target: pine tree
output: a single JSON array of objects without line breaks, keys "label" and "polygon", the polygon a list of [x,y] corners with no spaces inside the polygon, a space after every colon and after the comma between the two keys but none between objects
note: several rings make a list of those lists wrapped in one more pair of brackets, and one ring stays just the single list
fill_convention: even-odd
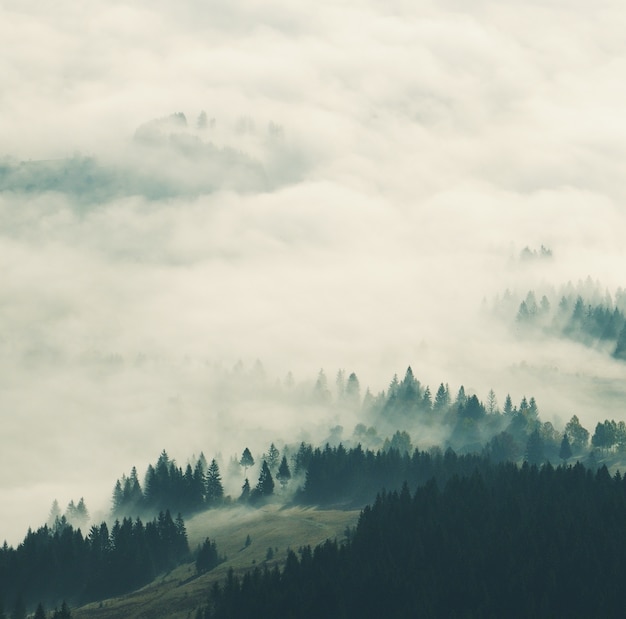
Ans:
[{"label": "pine tree", "polygon": [[268,451],[268,453],[265,459],[271,471],[275,471],[279,464],[280,454],[279,450],[278,450],[273,442],[272,442]]},{"label": "pine tree", "polygon": [[277,478],[284,491],[284,489],[291,478],[291,473],[288,465],[286,456],[283,456],[280,466],[277,473]]},{"label": "pine tree", "polygon": [[626,323],[622,328],[619,333],[616,345],[613,355],[616,359],[626,360]]},{"label": "pine tree", "polygon": [[436,393],[434,405],[434,411],[441,411],[445,409],[449,404],[449,395],[443,383],[441,383]]},{"label": "pine tree", "polygon": [[563,438],[561,442],[559,453],[559,457],[565,462],[572,457],[572,451],[568,437],[567,433],[563,433]]},{"label": "pine tree", "polygon": [[325,404],[329,402],[331,398],[331,394],[328,388],[328,382],[325,374],[323,369],[320,369],[313,391],[313,396],[316,401],[322,404]]},{"label": "pine tree", "polygon": [[219,504],[222,500],[224,495],[224,491],[218,464],[216,460],[213,458],[209,467],[206,476],[206,501],[208,505],[213,506]]},{"label": "pine tree", "polygon": [[84,529],[89,521],[89,514],[83,497],[81,497],[76,507],[74,519],[74,524],[75,528],[80,528]]},{"label": "pine tree", "polygon": [[258,482],[255,490],[259,497],[265,497],[269,496],[273,494],[274,488],[274,482],[269,468],[266,461],[263,462]]},{"label": "pine tree", "polygon": [[206,573],[218,565],[219,561],[217,549],[215,542],[211,542],[207,537],[198,551],[196,562],[196,570],[198,574]]},{"label": "pine tree", "polygon": [[56,522],[61,516],[61,512],[59,504],[57,500],[58,499],[54,499],[50,511],[47,523],[50,528],[54,526]]},{"label": "pine tree", "polygon": [[428,387],[427,385],[422,398],[422,406],[426,411],[430,411],[432,408],[432,399],[431,392],[429,386]]},{"label": "pine tree", "polygon": [[246,447],[243,452],[242,456],[240,460],[240,465],[244,467],[244,476],[246,473],[248,468],[254,465],[254,459],[249,449]]},{"label": "pine tree", "polygon": [[345,393],[345,397],[347,401],[350,405],[355,407],[359,406],[360,402],[360,386],[359,381],[355,373],[353,371],[349,376],[346,384]]},{"label": "pine tree", "polygon": [[60,610],[55,610],[52,619],[71,619],[71,613],[69,607],[64,599]]},{"label": "pine tree", "polygon": [[525,456],[526,461],[530,464],[541,465],[544,461],[544,442],[539,433],[538,430],[534,430],[530,435],[527,442]]},{"label": "pine tree", "polygon": [[239,501],[244,503],[248,501],[250,497],[250,493],[251,491],[249,481],[246,477],[244,483],[242,487],[242,492],[239,498]]},{"label": "pine tree", "polygon": [[46,619],[46,614],[42,604],[40,602],[37,606],[33,619]]},{"label": "pine tree", "polygon": [[492,415],[499,413],[497,400],[496,395],[493,389],[490,389],[487,398],[487,412]]}]

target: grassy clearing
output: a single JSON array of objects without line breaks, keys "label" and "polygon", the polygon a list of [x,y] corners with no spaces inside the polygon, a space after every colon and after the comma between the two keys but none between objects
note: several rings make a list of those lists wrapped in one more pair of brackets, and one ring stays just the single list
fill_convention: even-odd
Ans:
[{"label": "grassy clearing", "polygon": [[[193,550],[207,537],[216,541],[219,553],[227,555],[227,560],[208,574],[196,578],[194,564],[184,565],[161,577],[142,589],[122,597],[88,605],[79,609],[72,609],[72,615],[77,619],[186,619],[193,616],[196,608],[204,603],[211,585],[216,581],[222,581],[231,567],[236,573],[242,573],[257,566],[283,564],[289,548],[296,550],[301,546],[308,545],[314,546],[330,538],[343,539],[346,526],[355,526],[360,511],[318,510],[313,508],[291,507],[287,508],[277,505],[268,505],[258,509],[239,507],[208,511],[189,520],[187,526],[190,546]],[[274,552],[274,558],[266,562],[267,550],[271,547]],[[247,548],[244,542],[249,534],[251,542]]]}]

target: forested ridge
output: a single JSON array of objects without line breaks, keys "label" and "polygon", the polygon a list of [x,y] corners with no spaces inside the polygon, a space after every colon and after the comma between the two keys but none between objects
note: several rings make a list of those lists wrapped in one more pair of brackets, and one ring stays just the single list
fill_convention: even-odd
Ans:
[{"label": "forested ridge", "polygon": [[[317,405],[358,410],[361,421],[348,436],[340,425],[329,429],[329,439],[322,444],[272,442],[263,453],[254,453],[247,447],[226,463],[219,454],[208,461],[202,453],[181,466],[163,450],[154,464],[150,464],[141,480],[136,467],[118,480],[113,487],[110,522],[89,527],[89,514],[84,501],[70,501],[63,516],[56,500],[47,525],[29,533],[16,549],[5,544],[0,551],[0,594],[8,605],[22,601],[31,609],[38,601],[53,606],[66,599],[75,604],[121,594],[150,582],[155,576],[184,561],[196,559],[196,574],[207,572],[221,561],[216,545],[207,538],[195,554],[189,552],[183,518],[210,509],[240,505],[255,507],[270,501],[328,508],[365,507],[382,491],[387,502],[405,485],[413,491],[430,483],[442,497],[458,482],[474,475],[484,483],[497,477],[494,472],[501,463],[523,464],[526,476],[529,464],[541,468],[540,478],[557,463],[582,462],[593,472],[605,463],[618,468],[626,450],[626,424],[609,420],[598,422],[592,435],[574,415],[561,431],[541,419],[536,398],[523,396],[517,405],[507,393],[501,408],[493,389],[483,401],[460,386],[453,397],[446,382],[432,393],[429,386],[422,384],[408,367],[402,379],[394,375],[387,390],[373,396],[368,389],[362,397],[358,377],[339,370],[333,395],[323,369],[306,397]],[[434,430],[443,438],[441,444],[419,450],[413,443]],[[231,489],[236,482],[241,489],[232,495],[226,492],[221,467],[227,465]],[[465,534],[466,522],[449,522],[452,537]],[[331,544],[310,553],[344,553],[349,551]],[[559,468],[557,478],[566,483],[570,469]],[[493,495],[500,487],[487,485]],[[503,524],[492,518],[494,528]],[[174,521],[170,514],[180,514]]]},{"label": "forested ridge", "polygon": [[14,548],[4,544],[0,551],[0,600],[5,600],[9,606],[20,601],[28,607],[40,602],[50,606],[60,604],[63,599],[76,604],[128,592],[149,582],[159,573],[173,567],[190,556],[185,525],[181,517],[173,519],[167,510],[153,520],[144,524],[139,518],[133,521],[129,518],[115,521],[110,530],[106,523],[92,526],[87,535],[58,519],[54,527],[45,525],[35,531],[29,530],[23,542]]},{"label": "forested ridge", "polygon": [[626,482],[618,473],[612,478],[604,466],[595,473],[579,463],[569,467],[487,464],[467,475],[453,475],[444,485],[432,480],[411,493],[406,483],[400,491],[379,494],[372,506],[364,509],[354,533],[344,545],[332,540],[314,549],[302,548],[289,554],[283,571],[256,569],[239,579],[231,573],[226,582],[211,591],[207,606],[197,610],[196,619],[217,619],[273,616],[301,618],[402,617],[464,618],[501,617],[623,617],[623,575],[626,568]]}]

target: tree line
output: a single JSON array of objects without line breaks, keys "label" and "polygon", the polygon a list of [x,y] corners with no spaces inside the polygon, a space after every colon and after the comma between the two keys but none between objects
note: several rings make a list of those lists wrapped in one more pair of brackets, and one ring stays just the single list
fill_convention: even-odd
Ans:
[{"label": "tree line", "polygon": [[81,603],[121,594],[135,589],[151,581],[157,574],[170,569],[189,558],[189,550],[185,525],[182,517],[172,518],[168,510],[145,524],[139,519],[116,520],[110,530],[105,522],[92,526],[86,536],[69,524],[58,521],[55,527],[42,526],[35,531],[29,530],[21,544],[14,548],[6,543],[0,548],[0,599],[32,607],[38,602],[51,606],[66,600],[73,603]]}]

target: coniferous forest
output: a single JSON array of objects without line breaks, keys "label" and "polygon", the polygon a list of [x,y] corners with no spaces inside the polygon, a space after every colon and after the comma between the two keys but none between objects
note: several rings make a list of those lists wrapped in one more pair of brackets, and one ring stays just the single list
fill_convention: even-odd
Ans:
[{"label": "coniferous forest", "polygon": [[527,619],[626,618],[622,582],[626,577],[626,91],[626,2],[424,1],[270,2],[4,0],[0,2],[1,71],[0,136],[0,619]]},{"label": "coniferous forest", "polygon": [[594,472],[579,464],[563,467],[484,463],[463,475],[454,474],[444,483],[432,480],[412,491],[406,483],[399,491],[383,492],[362,513],[355,531],[344,545],[332,540],[312,550],[309,546],[290,553],[283,569],[256,569],[239,579],[230,574],[227,581],[211,590],[207,606],[196,613],[198,619],[248,618],[270,616],[301,618],[450,617],[464,618],[511,617],[623,617],[623,576],[626,565],[626,534],[623,527],[626,510],[626,483],[619,473],[612,478],[605,467]]},{"label": "coniferous forest", "polygon": [[[622,568],[621,525],[626,514],[625,484],[617,471],[626,447],[626,428],[623,422],[600,421],[592,434],[575,416],[560,430],[541,420],[538,404],[533,396],[515,405],[507,394],[502,409],[492,389],[484,402],[460,386],[453,397],[443,382],[434,394],[414,376],[410,366],[401,381],[394,375],[386,391],[361,397],[358,377],[339,371],[334,397],[321,370],[307,398],[317,406],[358,408],[361,420],[350,436],[335,426],[324,444],[272,442],[263,454],[253,454],[247,446],[228,463],[229,475],[244,481],[236,495],[227,493],[218,458],[192,457],[183,468],[164,450],[141,478],[136,467],[113,484],[109,522],[88,526],[89,514],[83,498],[76,504],[71,500],[63,516],[55,499],[48,524],[28,534],[15,549],[5,543],[0,552],[0,601],[33,610],[37,604],[52,608],[67,602],[74,606],[133,591],[182,563],[193,561],[196,578],[211,571],[225,559],[209,536],[192,552],[189,548],[184,519],[209,510],[262,507],[270,502],[330,509],[363,509],[357,528],[346,531],[346,540],[289,550],[283,567],[252,568],[206,590],[206,605],[193,609],[197,617],[233,617],[262,616],[311,617],[393,616],[458,617],[591,615],[600,608],[602,616],[618,616],[617,576]],[[412,443],[434,429],[443,443],[421,450]],[[562,599],[569,586],[577,593]]]},{"label": "coniferous forest", "polygon": [[138,519],[133,522],[130,518],[115,521],[110,531],[105,522],[93,526],[85,536],[69,524],[58,520],[52,528],[45,525],[37,530],[28,532],[23,542],[15,549],[5,543],[0,550],[0,598],[10,603],[21,601],[29,607],[38,602],[50,607],[66,600],[75,605],[131,591],[149,582],[158,574],[189,558],[189,550],[184,522],[180,516],[174,520],[167,510],[159,514],[157,518],[145,523]]}]

